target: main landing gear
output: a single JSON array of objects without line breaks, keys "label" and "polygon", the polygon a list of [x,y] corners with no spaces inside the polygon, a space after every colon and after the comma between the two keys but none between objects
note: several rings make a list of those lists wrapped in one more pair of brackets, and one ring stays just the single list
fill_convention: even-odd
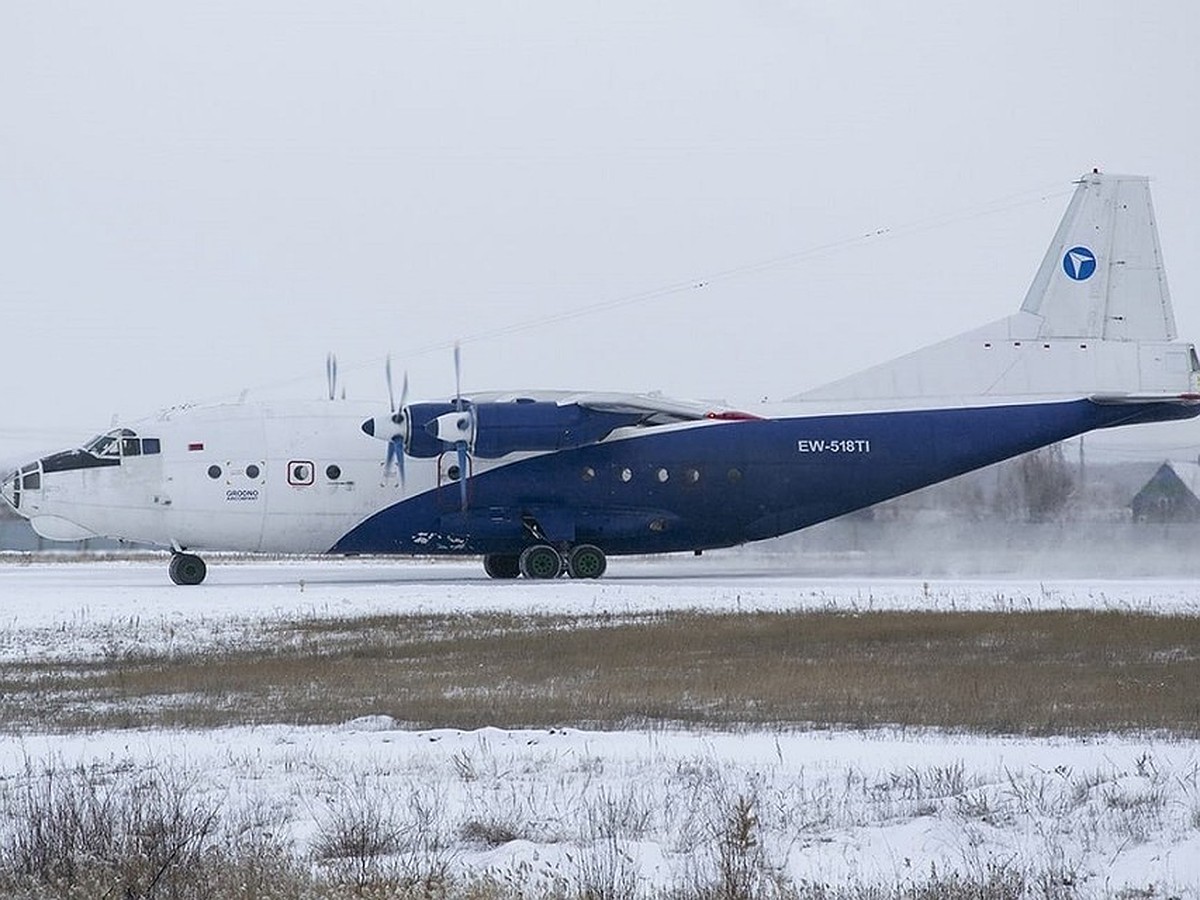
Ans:
[{"label": "main landing gear", "polygon": [[173,552],[169,566],[169,574],[172,582],[178,585],[193,585],[200,584],[206,578],[206,565],[200,557],[190,554],[179,552]]},{"label": "main landing gear", "polygon": [[606,556],[600,548],[589,544],[583,544],[573,547],[564,555],[556,548],[548,544],[534,544],[523,551],[520,555],[504,554],[489,554],[484,557],[484,568],[489,577],[499,579],[512,579],[521,576],[531,579],[543,580],[557,578],[565,571],[571,578],[598,578],[605,572],[607,564]]}]

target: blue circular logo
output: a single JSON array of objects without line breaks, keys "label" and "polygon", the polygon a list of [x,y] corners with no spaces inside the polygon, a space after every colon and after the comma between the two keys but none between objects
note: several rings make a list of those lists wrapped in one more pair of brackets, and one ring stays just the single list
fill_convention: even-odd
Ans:
[{"label": "blue circular logo", "polygon": [[1082,246],[1077,246],[1068,250],[1063,258],[1063,268],[1068,277],[1076,281],[1083,281],[1092,276],[1096,268],[1096,257],[1090,249]]}]

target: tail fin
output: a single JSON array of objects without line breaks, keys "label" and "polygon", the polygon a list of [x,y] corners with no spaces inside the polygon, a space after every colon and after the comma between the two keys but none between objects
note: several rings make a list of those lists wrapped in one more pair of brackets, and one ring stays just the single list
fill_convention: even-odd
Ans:
[{"label": "tail fin", "polygon": [[1200,363],[1191,344],[1175,342],[1176,329],[1146,177],[1106,175],[1095,172],[1082,177],[1019,312],[1009,317],[793,397],[788,400],[887,405],[889,401],[929,404],[1011,398],[1190,394],[1200,390]]},{"label": "tail fin", "polygon": [[1147,179],[1141,176],[1107,175],[1094,172],[1082,178],[1020,309],[1043,319],[1037,337],[1101,338],[1105,340],[1170,341],[1177,335]]}]

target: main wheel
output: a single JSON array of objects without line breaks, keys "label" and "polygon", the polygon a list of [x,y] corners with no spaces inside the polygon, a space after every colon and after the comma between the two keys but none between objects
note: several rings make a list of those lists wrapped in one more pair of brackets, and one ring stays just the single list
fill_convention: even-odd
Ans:
[{"label": "main wheel", "polygon": [[485,571],[488,576],[494,579],[515,579],[521,574],[520,555],[504,554],[486,554],[483,561]]},{"label": "main wheel", "polygon": [[519,557],[519,566],[521,574],[530,579],[556,579],[563,571],[563,560],[557,550],[549,545],[538,544],[526,548]]},{"label": "main wheel", "polygon": [[571,578],[598,578],[605,572],[607,564],[605,553],[595,545],[581,544],[572,549],[567,559],[567,571]]},{"label": "main wheel", "polygon": [[206,576],[206,565],[200,557],[191,554],[177,553],[172,555],[169,567],[169,574],[172,581],[178,585],[194,585],[202,583]]}]

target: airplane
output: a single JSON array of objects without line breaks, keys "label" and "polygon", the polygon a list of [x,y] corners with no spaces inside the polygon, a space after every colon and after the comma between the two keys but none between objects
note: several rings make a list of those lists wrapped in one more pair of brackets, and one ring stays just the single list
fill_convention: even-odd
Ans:
[{"label": "airplane", "polygon": [[[705,551],[783,535],[1094,429],[1189,418],[1200,414],[1200,365],[1193,344],[1178,341],[1147,178],[1093,172],[1083,175],[1018,312],[1005,318],[752,412],[647,394],[553,391],[471,393],[431,402],[408,402],[407,377],[397,404],[388,367],[389,407],[331,399],[327,401],[249,402],[174,408],[20,467],[0,484],[2,498],[46,539],[71,540],[102,536],[172,548],[169,576],[177,584],[200,584],[207,574],[201,551],[482,556],[486,574],[499,580],[601,577],[611,555]],[[455,349],[456,383],[462,369]]]}]

